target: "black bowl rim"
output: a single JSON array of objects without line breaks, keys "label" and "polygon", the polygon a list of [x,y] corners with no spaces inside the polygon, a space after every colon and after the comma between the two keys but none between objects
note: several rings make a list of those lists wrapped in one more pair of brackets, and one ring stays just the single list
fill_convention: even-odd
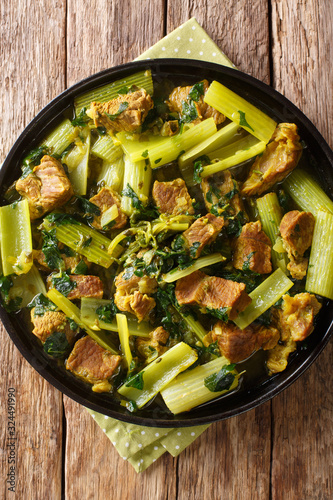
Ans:
[{"label": "black bowl rim", "polygon": [[[82,93],[96,81],[96,86],[102,85],[101,80],[117,79],[117,73],[122,74],[128,70],[138,71],[142,68],[161,68],[173,65],[178,66],[205,69],[230,76],[253,85],[266,94],[288,108],[311,133],[333,167],[333,153],[326,141],[310,120],[295,105],[279,92],[252,76],[235,69],[209,62],[189,59],[180,59],[165,58],[161,59],[150,59],[132,62],[107,69],[92,75],[76,83],[61,93],[47,104],[28,124],[13,145],[3,163],[0,170],[0,186],[17,149],[31,132],[45,116],[51,114],[61,100],[69,106],[75,96]],[[99,412],[121,421],[144,426],[168,428],[187,427],[208,424],[238,415],[255,408],[273,398],[294,383],[312,364],[326,346],[333,332],[333,320],[321,340],[299,366],[282,382],[274,383],[269,390],[265,389],[263,394],[256,399],[237,406],[233,409],[209,416],[177,420],[177,416],[172,420],[149,418],[130,413],[124,414],[104,408],[78,395],[48,372],[44,368],[26,347],[11,322],[9,314],[0,305],[0,317],[10,337],[20,352],[36,371],[61,392],[82,405],[94,411]],[[63,105],[62,112],[67,108]]]}]

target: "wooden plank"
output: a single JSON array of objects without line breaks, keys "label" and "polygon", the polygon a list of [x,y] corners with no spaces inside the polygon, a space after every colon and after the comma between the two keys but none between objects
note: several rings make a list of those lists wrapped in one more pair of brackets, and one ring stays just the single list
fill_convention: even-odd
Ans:
[{"label": "wooden plank", "polygon": [[[306,498],[327,499],[333,496],[333,445],[332,441],[333,417],[333,402],[330,379],[333,357],[332,341],[305,375],[285,392],[273,400],[273,420],[272,493],[272,500],[283,499]],[[331,41],[333,37],[333,6],[332,2],[310,0],[306,2],[295,0],[288,2],[273,0],[272,5],[272,16],[273,78],[274,86],[302,109],[322,133],[331,146],[333,145],[333,129],[332,125],[333,105],[333,84],[331,64],[333,54]]]},{"label": "wooden plank", "polygon": [[98,0],[87,1],[69,0],[68,5],[67,38],[67,80],[69,85],[101,70],[131,61],[163,37],[163,26],[164,0],[159,0],[154,1],[144,0],[139,3],[134,0],[127,0],[120,2],[102,2]]},{"label": "wooden plank", "polygon": [[241,500],[263,500],[269,498],[270,476],[270,405],[269,402],[264,405],[238,417],[214,424],[189,447],[182,454],[179,458],[178,471],[178,499],[183,500],[196,498],[211,499],[227,498]]},{"label": "wooden plank", "polygon": [[216,43],[239,69],[250,74],[266,83],[270,83],[269,54],[269,34],[268,11],[268,2],[260,0],[249,1],[245,0],[226,0],[222,2],[215,0],[209,1],[203,0],[191,1],[193,0],[174,1],[170,0],[168,4],[167,31],[170,32],[193,16]]},{"label": "wooden plank", "polygon": [[[61,499],[62,412],[62,399],[61,394],[40,377],[21,356],[1,326],[0,331],[1,350],[0,355],[0,412],[2,425],[0,431],[1,452],[0,471],[1,480],[0,494],[1,498],[48,499]],[[0,6],[0,58],[1,62],[0,85],[1,128],[0,141],[0,164],[4,159],[6,154],[20,132],[40,109],[52,98],[64,89],[65,34],[65,0],[51,0],[35,3],[24,0],[13,2],[3,0]],[[14,388],[16,396],[15,421],[17,444],[15,451],[16,493],[9,491],[5,479],[9,470],[8,426],[7,397],[10,388]]]},{"label": "wooden plank", "polygon": [[84,408],[68,398],[64,396],[64,405],[68,424],[66,452],[66,499],[70,500],[80,498],[110,498],[117,500],[131,499],[136,500],[163,500],[169,498],[176,498],[175,461],[168,453],[162,457],[145,472],[137,474],[131,465],[122,459],[108,438]]}]

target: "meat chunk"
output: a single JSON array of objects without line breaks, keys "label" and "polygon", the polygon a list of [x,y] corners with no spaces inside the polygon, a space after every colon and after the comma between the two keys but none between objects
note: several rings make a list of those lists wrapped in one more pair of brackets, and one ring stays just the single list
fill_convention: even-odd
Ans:
[{"label": "meat chunk", "polygon": [[201,217],[194,222],[188,229],[183,232],[183,236],[185,240],[186,246],[189,249],[191,257],[195,258],[199,257],[204,247],[209,244],[213,242],[221,231],[225,223],[224,218],[222,217],[216,217],[209,213],[205,216]]},{"label": "meat chunk", "polygon": [[31,311],[31,320],[34,327],[32,333],[40,339],[43,344],[49,336],[56,332],[64,332],[66,336],[67,340],[69,344],[73,343],[74,337],[78,330],[72,330],[70,326],[68,319],[64,313],[60,311],[47,311],[42,315],[35,315],[35,307]]},{"label": "meat chunk", "polygon": [[33,172],[24,178],[19,178],[16,184],[16,190],[24,197],[28,200],[30,214],[30,218],[33,220],[40,218],[46,213],[55,209],[66,203],[74,194],[71,184],[64,170],[60,161],[47,155],[43,155],[40,165],[34,167]]},{"label": "meat chunk", "polygon": [[[66,295],[69,300],[74,300],[82,298],[97,298],[101,299],[103,296],[103,284],[101,280],[98,276],[90,275],[69,275],[69,281],[75,284],[72,290]],[[56,278],[58,277],[54,275],[50,275],[47,279],[47,284],[49,288],[57,287]]]},{"label": "meat chunk", "polygon": [[260,195],[269,189],[275,184],[282,181],[296,166],[301,156],[302,150],[296,125],[289,123],[280,123],[277,127],[270,141],[262,155],[257,157],[250,170],[249,175],[242,187],[241,192],[243,196],[247,196]]},{"label": "meat chunk", "polygon": [[246,328],[242,330],[232,323],[225,323],[221,321],[218,321],[210,333],[210,337],[213,342],[217,341],[220,352],[224,356],[232,363],[236,363],[244,360],[256,351],[261,348],[265,350],[272,349],[278,343],[280,336],[279,332],[276,328],[270,327],[266,327],[262,325],[250,325]]},{"label": "meat chunk", "polygon": [[[76,253],[72,256],[69,256],[63,253],[60,253],[63,263],[61,270],[67,271],[68,269],[72,273],[74,273],[78,265],[83,261],[88,270],[90,262],[83,256]],[[42,250],[33,250],[33,258],[39,268],[44,271],[52,271],[58,269],[54,267],[51,267],[47,261],[44,254]]]},{"label": "meat chunk", "polygon": [[107,392],[111,390],[112,386],[108,379],[114,374],[119,365],[121,360],[121,356],[115,355],[100,346],[92,339],[88,336],[79,339],[76,343],[66,363],[66,369],[70,371],[75,375],[85,381],[93,385],[92,390],[95,392]]},{"label": "meat chunk", "polygon": [[301,279],[306,275],[308,260],[303,257],[305,251],[311,246],[315,222],[314,216],[309,212],[302,212],[295,210],[285,214],[280,223],[280,231],[282,239],[290,261],[287,267],[290,272],[292,277],[297,279]]},{"label": "meat chunk", "polygon": [[242,199],[239,194],[239,186],[237,181],[232,176],[229,170],[226,170],[212,176],[202,179],[201,186],[203,192],[205,204],[208,211],[211,211],[213,206],[220,213],[227,211],[228,215],[235,216],[242,212],[246,218],[245,208]]},{"label": "meat chunk", "polygon": [[125,270],[117,276],[115,281],[116,291],[114,298],[115,303],[119,310],[133,314],[137,317],[140,322],[147,317],[156,304],[154,298],[149,296],[151,294],[156,292],[157,288],[157,280],[148,276],[139,277],[133,274],[128,276],[129,271]]},{"label": "meat chunk", "polygon": [[177,112],[181,115],[183,114],[183,103],[187,103],[192,102],[196,109],[197,115],[195,121],[200,121],[208,118],[213,117],[214,121],[217,125],[222,123],[225,119],[225,116],[204,102],[204,95],[207,91],[209,87],[209,83],[206,79],[199,83],[202,83],[203,90],[203,94],[198,97],[198,100],[189,94],[193,94],[191,91],[194,86],[176,87],[169,96],[169,106],[171,110]]},{"label": "meat chunk", "polygon": [[165,345],[169,337],[169,333],[162,327],[158,327],[153,331],[149,335],[151,339],[147,339],[138,337],[136,339],[135,345],[138,352],[145,359],[147,363],[149,363],[168,350]]},{"label": "meat chunk", "polygon": [[87,113],[94,121],[96,127],[103,126],[109,131],[113,133],[121,131],[134,132],[140,128],[144,121],[150,109],[153,109],[153,101],[150,95],[143,89],[138,90],[124,95],[120,95],[116,98],[104,103],[92,102]]},{"label": "meat chunk", "polygon": [[190,197],[184,179],[178,178],[169,182],[163,182],[155,181],[152,192],[153,199],[160,213],[176,216],[176,215],[187,214],[194,215],[194,209],[192,205],[193,200]]},{"label": "meat chunk", "polygon": [[294,341],[302,341],[311,334],[314,328],[314,318],[318,313],[321,308],[321,305],[316,298],[315,295],[306,292],[304,293],[299,293],[292,297],[287,294],[283,296],[283,301],[280,309],[274,309],[275,324],[281,333],[281,338],[283,341],[290,338]]},{"label": "meat chunk", "polygon": [[118,209],[118,215],[113,224],[111,229],[117,229],[122,228],[126,225],[127,221],[127,216],[120,210],[121,202],[119,195],[109,187],[103,187],[98,193],[89,200],[93,204],[97,205],[100,210],[101,214],[99,216],[95,215],[94,220],[92,224],[95,228],[99,230],[103,229],[101,222],[101,218],[103,213],[114,205],[116,205]]},{"label": "meat chunk", "polygon": [[196,305],[200,307],[203,312],[210,312],[210,310],[215,310],[228,315],[229,319],[233,319],[249,305],[251,299],[246,292],[244,283],[239,283],[221,278],[207,275],[199,270],[186,277],[178,279],[175,290],[176,299],[180,305]]},{"label": "meat chunk", "polygon": [[266,274],[272,272],[271,255],[271,241],[262,230],[260,221],[250,222],[242,226],[242,231],[239,237],[234,240],[233,245],[233,265],[236,269],[247,270],[261,274]]}]

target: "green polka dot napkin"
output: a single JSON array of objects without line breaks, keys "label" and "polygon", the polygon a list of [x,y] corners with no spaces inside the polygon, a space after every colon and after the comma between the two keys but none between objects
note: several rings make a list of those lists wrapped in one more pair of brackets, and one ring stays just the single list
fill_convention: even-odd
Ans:
[{"label": "green polka dot napkin", "polygon": [[[114,445],[122,458],[129,461],[137,472],[143,472],[165,452],[169,452],[172,456],[176,457],[202,433],[207,429],[208,425],[195,427],[171,429],[167,428],[150,428],[122,422],[88,409],[92,416]],[[207,34],[194,18],[192,18],[165,37],[137,58],[139,60],[170,57],[187,58],[215,62],[230,67],[234,66]]]}]

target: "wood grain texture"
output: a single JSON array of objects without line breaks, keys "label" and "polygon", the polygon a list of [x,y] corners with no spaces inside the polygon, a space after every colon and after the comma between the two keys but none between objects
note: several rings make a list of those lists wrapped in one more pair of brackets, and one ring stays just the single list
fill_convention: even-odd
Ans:
[{"label": "wood grain texture", "polygon": [[218,0],[185,0],[181,2],[177,0],[168,0],[167,32],[170,32],[191,17],[195,17],[199,23],[207,32],[216,43],[239,69],[252,75],[268,84],[270,83],[269,64],[269,31],[268,2],[260,0],[249,1],[245,0],[226,0],[222,2]]},{"label": "wood grain texture", "polygon": [[[0,489],[0,498],[58,500],[61,496],[62,438],[62,395],[42,379],[21,356],[1,326],[0,337],[0,353],[1,449],[0,477],[2,478]],[[51,0],[36,3],[26,0],[19,0],[13,3],[6,0],[0,3],[0,57],[2,68],[0,74],[0,107],[2,111],[0,117],[0,162],[2,162],[17,136],[38,111],[51,99],[64,89],[65,41],[65,1]],[[16,433],[17,437],[16,460],[16,493],[9,492],[4,479],[8,472],[8,450],[6,446],[8,436],[7,419],[7,394],[10,387],[16,388]]]},{"label": "wood grain texture", "polygon": [[[68,86],[85,77],[102,70],[113,66],[130,62],[163,37],[164,13],[164,0],[157,0],[153,2],[147,0],[140,1],[140,5],[135,0],[125,0],[121,2],[110,2],[102,0],[68,0],[67,41],[67,73]],[[89,22],[86,16],[89,12]]]},{"label": "wood grain texture", "polygon": [[[330,375],[332,371],[333,347],[331,342],[308,372],[296,383],[281,395],[273,400],[273,412],[274,424],[273,429],[274,443],[272,459],[272,499],[297,499],[301,498],[322,499],[331,498],[333,493],[333,458],[332,454],[333,404]],[[287,2],[277,0],[272,2],[272,14],[273,82],[275,87],[299,107],[314,123],[332,147],[333,141],[333,129],[332,125],[333,107],[332,99],[333,79],[331,68],[333,31],[333,8],[330,2],[312,0]]]}]

